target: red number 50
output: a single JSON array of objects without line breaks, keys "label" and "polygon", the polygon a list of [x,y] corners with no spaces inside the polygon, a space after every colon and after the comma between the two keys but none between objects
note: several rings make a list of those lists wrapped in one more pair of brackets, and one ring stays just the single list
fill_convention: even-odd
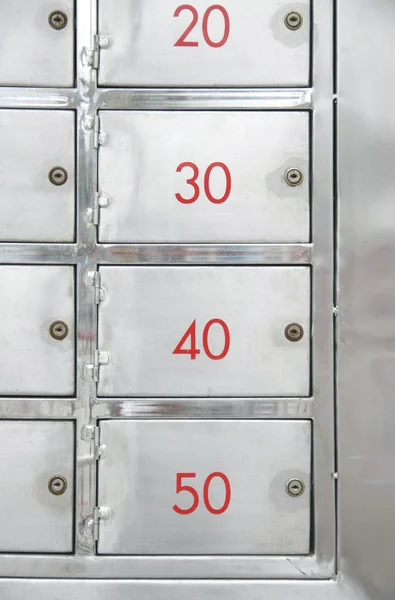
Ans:
[{"label": "red number 50", "polygon": [[[229,14],[223,6],[219,5],[213,5],[206,10],[203,17],[202,26],[203,36],[205,41],[210,47],[217,48],[225,45],[230,35],[230,21]],[[189,11],[192,15],[192,20],[190,24],[173,46],[180,47],[197,47],[200,43],[196,41],[187,41],[186,38],[193,30],[197,24],[199,19],[199,15],[197,9],[193,6],[185,3],[177,8],[174,13],[174,17],[178,17],[184,11]],[[209,19],[212,12],[218,11],[223,15],[224,21],[224,30],[223,37],[217,42],[213,41],[209,34],[208,29]]]},{"label": "red number 50", "polygon": [[[206,508],[211,514],[219,515],[223,513],[228,509],[231,499],[231,486],[229,480],[226,475],[220,472],[213,472],[206,478],[203,489],[203,501]],[[172,510],[181,515],[187,515],[195,512],[199,505],[199,496],[197,490],[191,486],[183,484],[182,480],[188,478],[195,478],[197,473],[176,473],[176,493],[187,492],[192,495],[192,503],[189,508],[181,508],[175,504]],[[211,503],[209,497],[209,490],[211,482],[215,478],[219,478],[223,481],[225,488],[225,496],[223,505],[219,508],[214,508]]]}]

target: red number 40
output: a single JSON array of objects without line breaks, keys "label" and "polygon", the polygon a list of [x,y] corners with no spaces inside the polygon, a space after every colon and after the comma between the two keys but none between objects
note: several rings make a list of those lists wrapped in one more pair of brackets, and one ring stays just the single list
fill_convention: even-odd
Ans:
[{"label": "red number 40", "polygon": [[[230,346],[230,332],[226,323],[220,319],[213,319],[208,321],[204,328],[202,339],[203,349],[208,358],[215,360],[221,360],[228,354]],[[190,355],[191,360],[195,360],[197,355],[198,355],[202,352],[197,348],[196,339],[196,320],[194,320],[180,340],[173,352],[173,354],[183,354]],[[215,354],[211,351],[208,338],[211,327],[216,324],[222,327],[224,335],[224,346],[222,352]],[[184,345],[190,338],[190,347],[185,349]]]}]

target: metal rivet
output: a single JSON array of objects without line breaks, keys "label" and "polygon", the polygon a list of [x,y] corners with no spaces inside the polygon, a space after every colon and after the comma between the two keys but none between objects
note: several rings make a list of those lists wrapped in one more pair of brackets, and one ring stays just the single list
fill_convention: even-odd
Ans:
[{"label": "metal rivet", "polygon": [[287,482],[286,487],[287,494],[293,497],[297,497],[302,495],[304,493],[305,489],[305,485],[303,481],[301,479],[297,478],[292,478]]},{"label": "metal rivet", "polygon": [[48,488],[51,493],[55,495],[61,495],[66,491],[67,487],[67,480],[64,476],[60,475],[56,475],[52,477],[51,477],[48,482]]},{"label": "metal rivet", "polygon": [[67,324],[62,321],[56,321],[51,324],[51,325],[49,329],[50,334],[54,339],[58,340],[62,340],[66,338],[68,334],[68,328]]},{"label": "metal rivet", "polygon": [[303,338],[304,332],[303,328],[300,324],[294,323],[290,323],[285,329],[285,337],[290,341],[295,342],[299,341]]},{"label": "metal rivet", "polygon": [[48,175],[48,177],[51,183],[57,186],[60,186],[67,182],[68,177],[68,172],[63,168],[58,166],[51,169]]},{"label": "metal rivet", "polygon": [[297,30],[302,26],[303,22],[303,18],[301,14],[299,12],[295,11],[291,11],[286,15],[284,20],[285,22],[286,27],[291,30]]},{"label": "metal rivet", "polygon": [[286,171],[285,176],[285,180],[288,185],[293,187],[298,186],[302,183],[304,178],[303,174],[301,170],[297,168],[291,168]]},{"label": "metal rivet", "polygon": [[61,30],[65,28],[67,26],[68,20],[66,13],[60,10],[55,10],[50,13],[50,14],[48,18],[48,21],[51,27],[56,30]]}]

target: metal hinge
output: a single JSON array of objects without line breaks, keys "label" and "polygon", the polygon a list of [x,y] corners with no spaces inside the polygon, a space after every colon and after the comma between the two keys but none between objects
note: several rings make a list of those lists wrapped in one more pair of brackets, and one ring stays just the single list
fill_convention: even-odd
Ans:
[{"label": "metal hinge", "polygon": [[101,275],[99,271],[94,271],[88,273],[87,285],[94,287],[94,300],[95,304],[99,305],[102,299],[103,301],[104,293],[101,287]]},{"label": "metal hinge", "polygon": [[95,507],[93,510],[93,538],[96,543],[99,539],[99,533],[100,521],[105,520],[109,520],[111,517],[111,509],[108,507],[102,506],[100,507]]},{"label": "metal hinge", "polygon": [[108,353],[104,352],[100,352],[99,350],[95,350],[92,363],[86,365],[85,370],[86,368],[86,374],[93,382],[97,383],[99,380],[100,365],[108,365],[110,357]]},{"label": "metal hinge", "polygon": [[81,439],[94,444],[94,455],[95,461],[105,457],[106,449],[106,445],[100,444],[100,427],[95,425],[91,424],[89,425],[84,425],[81,432]]},{"label": "metal hinge", "polygon": [[94,35],[94,45],[93,50],[89,52],[88,57],[88,63],[92,68],[97,70],[99,69],[100,55],[100,50],[109,48],[111,44],[111,38],[107,36]]},{"label": "metal hinge", "polygon": [[93,141],[94,149],[98,149],[100,145],[104,145],[106,138],[106,134],[100,130],[100,118],[97,114],[94,118],[93,127]]},{"label": "metal hinge", "polygon": [[96,192],[94,198],[94,203],[93,208],[91,212],[91,220],[94,225],[98,226],[99,224],[100,209],[109,207],[109,198],[106,196],[100,194],[100,192]]}]

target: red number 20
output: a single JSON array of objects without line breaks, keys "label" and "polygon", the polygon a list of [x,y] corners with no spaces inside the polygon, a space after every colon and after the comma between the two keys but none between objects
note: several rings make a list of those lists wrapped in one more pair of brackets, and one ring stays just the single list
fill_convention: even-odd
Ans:
[{"label": "red number 20", "polygon": [[[210,47],[217,48],[225,45],[230,35],[230,18],[226,9],[220,5],[213,5],[206,10],[203,17],[202,26],[203,36],[205,41]],[[173,46],[180,47],[197,47],[200,43],[196,41],[187,41],[186,39],[196,26],[198,22],[199,16],[197,9],[193,6],[188,4],[178,6],[174,13],[174,17],[178,17],[182,11],[190,11],[192,15],[192,20],[190,24]],[[213,41],[210,36],[208,30],[209,19],[212,12],[218,11],[224,16],[224,33],[222,38],[217,42]]]},{"label": "red number 20", "polygon": [[[220,472],[213,472],[206,478],[203,489],[203,501],[206,508],[211,514],[217,515],[222,514],[228,509],[231,499],[231,486],[228,477],[224,474]],[[183,484],[182,480],[186,478],[195,478],[197,473],[176,473],[176,492],[177,494],[183,491],[190,493],[193,500],[191,506],[185,509],[181,508],[175,504],[172,510],[181,515],[187,515],[195,512],[199,505],[199,496],[197,490],[191,486]],[[214,478],[219,478],[223,481],[225,488],[225,496],[223,505],[219,508],[214,508],[210,502],[209,493],[210,484]]]},{"label": "red number 20", "polygon": [[[204,189],[207,199],[214,204],[222,204],[229,198],[232,186],[232,180],[229,168],[223,162],[215,162],[210,164],[205,173],[204,178]],[[193,187],[193,195],[189,198],[183,197],[180,193],[176,193],[175,196],[180,203],[187,204],[192,204],[200,197],[200,188],[197,182],[199,175],[199,169],[195,163],[189,162],[185,162],[180,164],[177,168],[178,173],[182,171],[186,168],[192,169],[192,177],[186,180],[186,183]],[[225,190],[223,196],[218,198],[214,197],[211,191],[210,180],[212,172],[215,168],[219,168],[224,172],[226,183]]]}]

